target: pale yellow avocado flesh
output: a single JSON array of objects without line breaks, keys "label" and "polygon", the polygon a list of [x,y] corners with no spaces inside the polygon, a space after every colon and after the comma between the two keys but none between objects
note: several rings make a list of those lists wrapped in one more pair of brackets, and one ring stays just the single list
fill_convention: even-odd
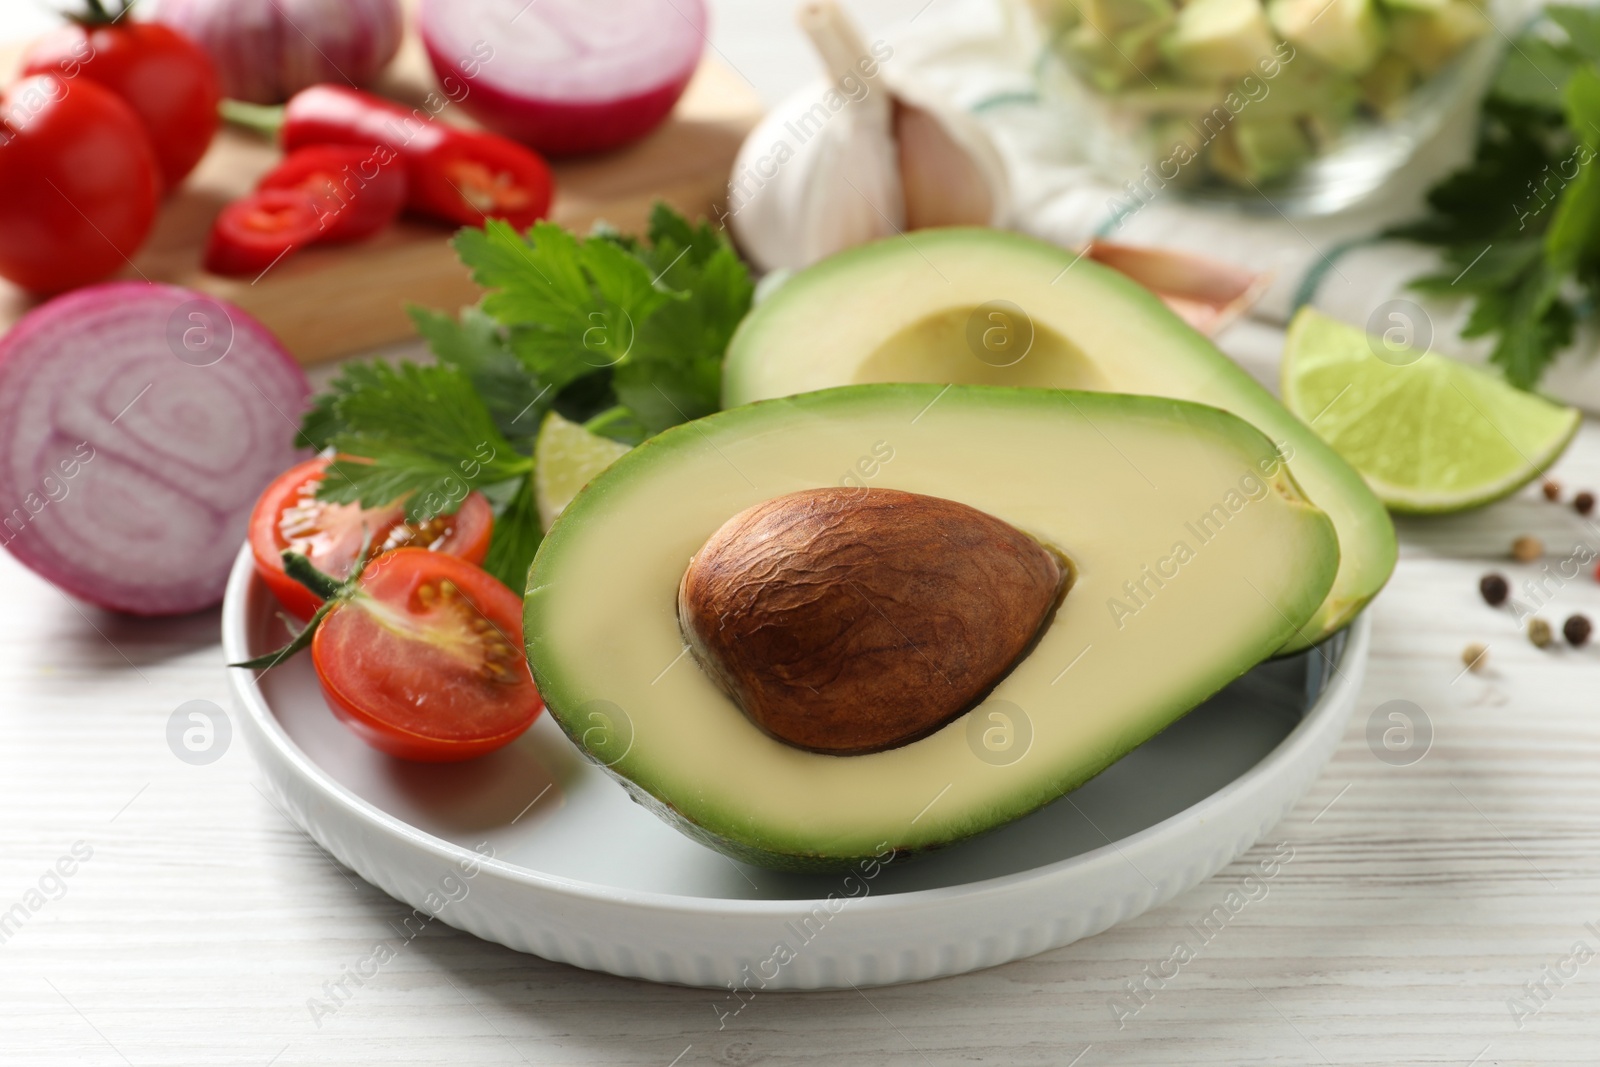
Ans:
[{"label": "pale yellow avocado flesh", "polygon": [[[1337,569],[1338,545],[1329,519],[1301,496],[1269,440],[1245,422],[1210,407],[1156,398],[1040,390],[886,385],[832,390],[730,410],[665,432],[619,459],[568,506],[544,542],[530,574],[525,623],[530,665],[552,715],[581,748],[620,777],[639,800],[693,836],[746,860],[776,866],[828,866],[882,853],[940,846],[1007,822],[1077,787],[1282,645],[1317,610]],[[686,652],[675,611],[678,584],[692,555],[724,521],[752,504],[798,490],[838,484],[893,488],[959,501],[998,517],[1066,555],[1075,581],[1037,645],[980,705],[921,741],[869,755],[830,756],[789,747],[755,727]]]},{"label": "pale yellow avocado flesh", "polygon": [[1340,574],[1324,605],[1301,633],[1291,636],[1283,652],[1299,651],[1347,625],[1388,580],[1398,553],[1393,525],[1384,507],[1355,470],[1248,374],[1147,291],[1123,276],[1066,249],[1011,232],[989,229],[951,228],[920,231],[849,250],[794,275],[752,311],[731,343],[724,371],[724,407],[848,384],[879,382],[939,382],[1115,391],[1188,399],[1222,408],[1246,419],[1280,444],[1307,496],[1329,514],[1339,532],[1342,556]]}]

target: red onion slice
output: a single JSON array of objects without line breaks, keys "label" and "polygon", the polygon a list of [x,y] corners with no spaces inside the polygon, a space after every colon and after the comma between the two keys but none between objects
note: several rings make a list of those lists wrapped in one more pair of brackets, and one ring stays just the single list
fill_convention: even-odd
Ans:
[{"label": "red onion slice", "polygon": [[418,17],[419,30],[445,95],[490,128],[547,153],[561,155],[604,151],[644,136],[668,115],[696,68],[708,36],[705,0],[486,0],[423,0]]},{"label": "red onion slice", "polygon": [[197,610],[219,602],[255,499],[272,478],[300,458],[293,441],[310,389],[298,365],[266,328],[237,307],[182,287],[119,281],[77,290],[34,310],[0,340],[0,541],[20,561],[67,592],[108,608],[139,615],[169,615]]}]

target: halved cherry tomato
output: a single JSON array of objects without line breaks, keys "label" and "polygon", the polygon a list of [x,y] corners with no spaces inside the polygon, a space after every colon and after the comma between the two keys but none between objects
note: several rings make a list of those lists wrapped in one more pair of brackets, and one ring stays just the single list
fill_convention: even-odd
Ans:
[{"label": "halved cherry tomato", "polygon": [[281,554],[289,549],[305,555],[320,571],[342,580],[350,574],[365,536],[370,535],[375,552],[415,546],[478,563],[487,555],[493,524],[492,509],[482,494],[470,492],[454,514],[440,516],[417,526],[406,524],[402,503],[370,509],[321,501],[315,495],[330,461],[320,457],[296,465],[274,480],[258,500],[249,523],[249,541],[259,574],[287,611],[302,620],[310,618],[322,601],[284,571]]},{"label": "halved cherry tomato", "polygon": [[285,189],[302,191],[312,197],[317,206],[321,228],[319,241],[342,242],[363,239],[385,228],[397,217],[407,199],[406,169],[391,151],[375,146],[366,148],[353,145],[313,145],[292,152],[258,183],[258,189]]},{"label": "halved cherry tomato", "polygon": [[106,24],[63,26],[30,46],[24,58],[23,74],[55,73],[70,81],[78,77],[98,83],[125,101],[141,121],[159,162],[165,190],[174,189],[202,158],[220,123],[217,109],[222,90],[210,59],[200,47],[167,25],[119,17]]},{"label": "halved cherry tomato", "polygon": [[204,267],[212,273],[235,276],[258,276],[292,250],[314,243],[323,234],[316,200],[303,190],[271,189],[250,194],[227,205],[214,222],[204,257]]},{"label": "halved cherry tomato", "polygon": [[544,707],[524,658],[521,598],[481,569],[458,558],[415,548],[400,548],[374,560],[361,577],[355,595],[338,603],[323,620],[311,643],[313,662],[333,712],[370,745],[394,757],[430,762],[470,759],[506,745],[525,731]]}]

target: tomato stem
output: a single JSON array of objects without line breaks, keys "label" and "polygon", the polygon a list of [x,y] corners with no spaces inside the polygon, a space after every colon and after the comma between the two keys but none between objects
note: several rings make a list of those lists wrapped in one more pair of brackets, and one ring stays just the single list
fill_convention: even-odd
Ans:
[{"label": "tomato stem", "polygon": [[323,600],[331,600],[346,591],[347,583],[338,580],[318,569],[305,555],[286,549],[282,554],[285,573]]},{"label": "tomato stem", "polygon": [[252,659],[229,664],[230,667],[237,667],[264,671],[276,666],[310,645],[313,638],[322,621],[341,601],[334,598],[325,601],[289,643],[281,648]]},{"label": "tomato stem", "polygon": [[356,562],[348,579],[340,581],[320,570],[303,554],[288,550],[281,552],[285,573],[323,600],[304,628],[298,632],[288,644],[277,650],[249,660],[228,664],[233,667],[263,670],[270,669],[310,645],[317,628],[331,611],[355,595],[359,580],[372,559],[372,537],[369,529],[365,534]]},{"label": "tomato stem", "polygon": [[77,13],[70,13],[65,16],[72,21],[84,26],[100,26],[113,24],[127,14],[134,0],[119,0],[118,10],[114,13],[108,8],[104,0],[84,0],[84,10]]},{"label": "tomato stem", "polygon": [[349,599],[354,590],[356,582],[366,565],[370,542],[370,536],[363,544],[360,556],[351,578],[345,582],[341,582],[317,568],[306,556],[286,549],[282,554],[285,572],[323,600],[304,628],[299,631],[288,644],[279,649],[249,660],[230,664],[230,666],[261,670],[266,670],[291,657],[309,645],[319,625],[334,607]]}]

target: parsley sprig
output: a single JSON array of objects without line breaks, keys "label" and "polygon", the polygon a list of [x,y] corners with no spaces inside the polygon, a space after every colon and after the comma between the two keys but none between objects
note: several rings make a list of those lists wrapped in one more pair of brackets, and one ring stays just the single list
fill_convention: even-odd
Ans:
[{"label": "parsley sprig", "polygon": [[1571,342],[1579,316],[1600,298],[1600,81],[1600,9],[1555,4],[1512,44],[1483,104],[1474,160],[1429,191],[1430,216],[1393,234],[1443,247],[1441,270],[1413,281],[1412,288],[1433,295],[1471,298],[1472,312],[1461,336],[1495,338],[1490,360],[1519,388],[1532,389],[1559,352]]},{"label": "parsley sprig", "polygon": [[632,445],[671,426],[718,410],[722,360],[732,333],[749,308],[754,289],[748,272],[722,234],[704,222],[694,225],[665,205],[656,205],[643,240],[603,228],[581,238],[552,223],[538,223],[524,235],[499,220],[458,233],[453,247],[487,295],[457,316],[412,307],[412,319],[438,361],[430,364],[376,362],[350,365],[315,400],[301,427],[304,439],[340,454],[318,490],[319,499],[377,507],[404,499],[408,520],[419,521],[454,512],[470,490],[482,491],[496,507],[496,521],[485,569],[518,590],[542,536],[531,483],[539,424],[552,409],[604,435]]}]

